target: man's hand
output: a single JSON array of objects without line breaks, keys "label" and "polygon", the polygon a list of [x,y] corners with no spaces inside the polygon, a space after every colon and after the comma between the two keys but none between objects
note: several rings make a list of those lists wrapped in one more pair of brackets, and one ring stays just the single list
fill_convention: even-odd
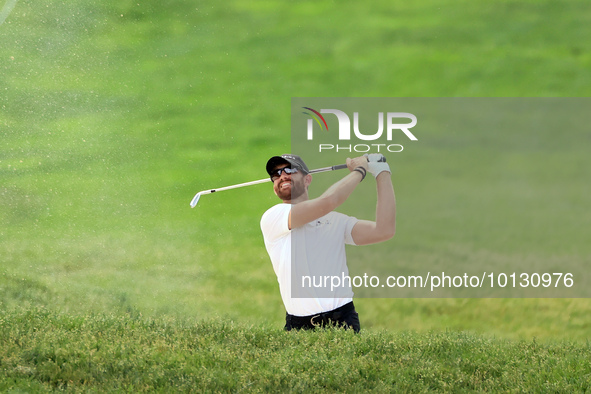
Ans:
[{"label": "man's hand", "polygon": [[364,168],[367,172],[368,168],[368,161],[366,157],[365,156],[361,156],[351,159],[352,158],[347,158],[346,163],[349,170],[350,171],[354,171],[356,167],[360,167]]},{"label": "man's hand", "polygon": [[368,154],[364,155],[368,162],[368,169],[376,179],[381,172],[386,171],[391,173],[390,167],[386,162],[386,158],[381,154],[376,153],[372,154]]}]

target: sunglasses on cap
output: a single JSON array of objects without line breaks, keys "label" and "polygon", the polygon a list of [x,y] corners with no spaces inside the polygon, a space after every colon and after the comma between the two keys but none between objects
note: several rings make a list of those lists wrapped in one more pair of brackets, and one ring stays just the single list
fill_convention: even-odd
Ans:
[{"label": "sunglasses on cap", "polygon": [[273,170],[270,175],[271,175],[271,180],[274,182],[281,177],[282,172],[284,172],[289,175],[291,175],[299,172],[300,171],[296,168],[284,167],[285,168],[281,168]]}]

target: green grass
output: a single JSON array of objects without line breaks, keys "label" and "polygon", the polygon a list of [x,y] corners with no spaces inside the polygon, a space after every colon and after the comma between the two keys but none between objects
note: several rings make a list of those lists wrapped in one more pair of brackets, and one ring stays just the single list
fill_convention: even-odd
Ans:
[{"label": "green grass", "polygon": [[313,332],[284,332],[277,328],[210,319],[194,323],[164,318],[149,319],[124,315],[96,315],[76,316],[55,314],[43,309],[0,314],[0,362],[2,366],[0,389],[6,392],[17,387],[38,392],[58,390],[85,391],[166,392],[171,391],[279,391],[302,392],[312,391],[455,392],[459,391],[564,392],[587,391],[591,382],[591,364],[589,360],[589,344],[563,342],[558,345],[539,344],[536,340],[520,341],[487,338],[457,331],[420,333],[409,331],[363,331],[357,335],[350,331],[328,330]]},{"label": "green grass", "polygon": [[[196,2],[173,0],[151,5],[135,1],[41,3],[20,0],[0,28],[0,305],[2,316],[2,390],[34,391],[69,387],[73,390],[138,390],[198,387],[221,390],[292,388],[296,390],[329,388],[344,380],[347,389],[458,390],[584,391],[590,374],[582,356],[588,351],[591,303],[585,299],[357,299],[364,332],[359,336],[333,332],[287,335],[281,332],[284,309],[258,226],[260,215],[276,201],[267,184],[202,198],[198,209],[189,209],[189,200],[199,190],[262,178],[267,157],[290,150],[290,102],[292,97],[588,97],[591,90],[590,11],[588,2],[504,1],[493,5],[471,1],[393,3],[273,2]],[[476,135],[465,145],[437,134],[421,140],[421,148],[399,158],[394,178],[399,206],[398,234],[392,242],[402,261],[411,264],[436,257],[444,265],[460,259],[516,262],[541,258],[557,265],[590,259],[586,231],[589,188],[588,135],[569,139],[567,129],[535,139],[560,145],[550,156],[545,144],[516,139],[512,149],[500,156],[493,137]],[[488,213],[482,221],[473,215],[484,203],[513,208],[501,215]],[[486,193],[498,185],[507,194],[479,194],[471,185]],[[455,200],[451,187],[463,192],[464,200]],[[100,357],[100,364],[88,364],[89,356]],[[513,176],[499,178],[496,167]],[[22,349],[14,341],[22,333]],[[231,359],[228,373],[221,364]]]}]

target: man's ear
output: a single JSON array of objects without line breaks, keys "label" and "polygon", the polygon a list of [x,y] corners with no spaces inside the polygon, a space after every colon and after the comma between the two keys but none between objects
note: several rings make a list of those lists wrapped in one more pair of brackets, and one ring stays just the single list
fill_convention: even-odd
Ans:
[{"label": "man's ear", "polygon": [[307,188],[312,182],[312,176],[311,174],[307,174],[304,178],[304,183]]}]

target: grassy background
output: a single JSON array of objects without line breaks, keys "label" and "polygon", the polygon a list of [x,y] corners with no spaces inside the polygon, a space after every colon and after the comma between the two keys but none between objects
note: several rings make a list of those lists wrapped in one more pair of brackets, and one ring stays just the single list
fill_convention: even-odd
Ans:
[{"label": "grassy background", "polygon": [[[424,1],[405,4],[314,1],[291,3],[260,1],[199,2],[171,0],[156,4],[124,0],[93,3],[74,1],[62,3],[20,0],[0,28],[0,309],[14,313],[39,307],[73,316],[107,313],[193,322],[217,318],[270,328],[281,328],[284,310],[258,227],[259,216],[276,201],[267,186],[203,197],[198,208],[190,211],[188,203],[197,190],[264,178],[263,166],[269,156],[290,151],[290,97],[488,97],[582,97],[591,92],[590,5],[587,1],[504,1],[493,4],[479,1]],[[361,299],[356,303],[367,331],[466,331],[499,338],[586,341],[591,324],[590,303],[585,299]],[[578,234],[572,247],[581,259],[589,257],[584,228],[568,208],[562,226]],[[504,243],[503,228],[493,228],[491,238],[473,241],[477,247]],[[413,199],[409,192],[421,188],[419,176],[419,181],[398,186],[397,195],[401,201]],[[436,166],[441,154],[422,157],[425,168]],[[504,165],[511,169],[520,168],[519,151]],[[588,167],[569,176],[588,175]],[[566,162],[565,168],[586,163]],[[572,189],[577,196],[589,189]]]},{"label": "grassy background", "polygon": [[[261,213],[276,200],[264,185],[203,199],[198,209],[188,210],[188,201],[197,190],[264,177],[261,168],[270,155],[289,150],[289,108],[291,96],[578,96],[590,91],[588,44],[580,38],[588,29],[579,8],[559,7],[550,2],[505,2],[494,7],[468,2],[366,7],[352,3],[335,8],[331,3],[302,2],[295,5],[261,2],[224,4],[173,1],[159,6],[124,1],[91,5],[74,2],[41,6],[21,0],[2,27],[2,149],[1,153],[2,259],[4,288],[30,295],[62,311],[132,310],[150,315],[163,313],[197,318],[214,315],[280,324],[282,307],[257,225]],[[500,330],[511,337],[528,331],[522,310],[543,301],[511,300],[500,301],[470,300],[476,306],[463,313],[452,306],[459,300],[359,300],[367,326],[422,329],[399,312],[408,304],[426,328],[447,328],[451,319],[460,330],[487,327],[496,331],[509,312],[516,325]],[[412,200],[405,188],[420,196],[421,175],[414,173],[415,185],[407,177],[397,190],[400,201]],[[504,244],[502,225],[469,249]],[[425,169],[439,165],[447,150],[417,158]],[[563,312],[565,301],[578,311],[587,302],[546,300]],[[566,163],[572,179],[583,174],[584,163]],[[523,165],[516,150],[514,160],[503,164],[513,171]],[[15,306],[27,301],[5,294],[3,304]],[[573,248],[584,245],[579,227]],[[567,210],[562,228],[574,224]],[[564,24],[565,29],[547,29],[551,17],[554,26]],[[451,180],[459,184],[467,179],[461,173]],[[458,232],[457,247],[462,248],[462,234]],[[408,204],[412,210],[427,206]],[[514,224],[529,229],[525,221]],[[564,323],[571,317],[561,314]]]}]

